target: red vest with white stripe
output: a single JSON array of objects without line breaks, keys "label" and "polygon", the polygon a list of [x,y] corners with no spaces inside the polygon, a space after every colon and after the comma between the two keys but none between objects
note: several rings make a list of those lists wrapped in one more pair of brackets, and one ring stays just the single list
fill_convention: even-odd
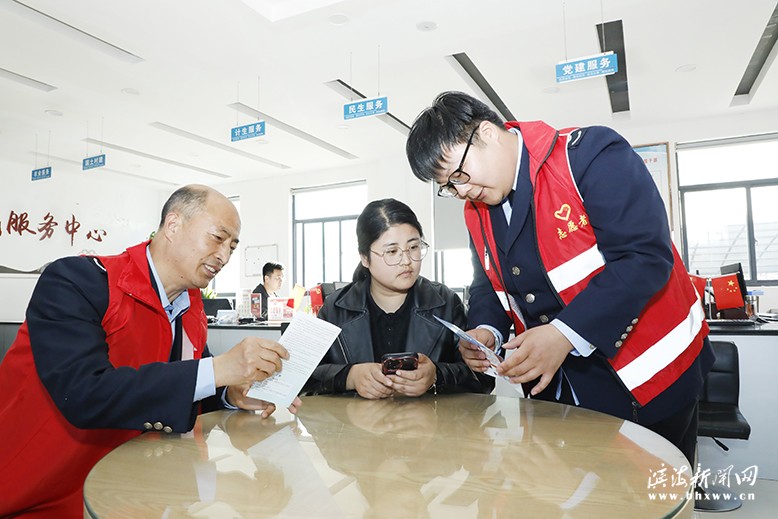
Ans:
[{"label": "red vest with white stripe", "polygon": [[[22,325],[6,359],[13,357],[14,371],[6,370],[0,378],[0,386],[7,397],[0,408],[0,421],[7,427],[7,434],[0,434],[5,452],[0,458],[0,467],[8,471],[17,490],[10,503],[0,501],[0,516],[7,510],[13,511],[59,499],[79,489],[93,465],[115,447],[140,434],[141,430],[103,429],[80,429],[68,422],[60,412],[38,376],[33,357],[26,320]],[[150,282],[145,241],[116,256],[99,257],[107,272],[109,301],[102,323],[106,336],[108,358],[115,368],[128,366],[136,369],[145,364],[168,361],[172,342],[171,325]],[[200,359],[206,347],[207,325],[199,289],[190,289],[190,309],[182,316],[183,342],[182,359]],[[85,347],[77,344],[72,347]]]},{"label": "red vest with white stripe", "polygon": [[[507,123],[506,128],[519,128],[528,151],[530,178],[533,188],[535,231],[541,262],[553,290],[565,305],[586,288],[591,279],[604,269],[606,265],[569,165],[567,147],[572,129],[559,132],[541,122]],[[632,331],[613,357],[608,360],[623,383],[639,404],[644,405],[670,386],[690,367],[699,353],[708,330],[699,300],[677,251],[673,245],[674,264],[669,280],[650,300],[639,316]],[[482,203],[467,202],[465,206],[465,221],[476,251],[486,274],[519,335],[527,328],[515,302],[502,281],[502,271],[496,256],[496,245],[493,237],[489,207]]]}]

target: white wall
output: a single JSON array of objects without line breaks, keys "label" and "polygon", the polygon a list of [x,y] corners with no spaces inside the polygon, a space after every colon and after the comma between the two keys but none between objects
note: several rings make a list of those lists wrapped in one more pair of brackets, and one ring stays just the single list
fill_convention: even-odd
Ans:
[{"label": "white wall", "polygon": [[[417,215],[428,239],[432,240],[432,209],[431,186],[413,177],[403,151],[399,150],[398,154],[375,163],[367,163],[330,171],[318,171],[249,182],[243,182],[217,186],[226,196],[240,195],[242,225],[240,243],[242,252],[248,246],[278,244],[279,260],[288,269],[287,279],[291,281],[292,255],[292,220],[291,189],[359,180],[367,180],[368,202],[375,199],[391,197],[402,201],[410,206]],[[245,265],[241,265],[241,288],[253,288],[261,281],[259,276],[245,277]],[[431,277],[435,267],[431,261],[424,261],[422,275]],[[337,204],[337,199],[331,202]]]},{"label": "white wall", "polygon": [[[3,180],[3,188],[0,192],[0,266],[25,271],[35,270],[60,257],[85,253],[112,254],[120,252],[128,246],[144,240],[158,225],[162,204],[175,187],[129,179],[113,174],[100,174],[99,169],[83,173],[75,166],[54,166],[52,178],[31,182],[31,167],[0,161],[0,176]],[[37,275],[0,274],[0,321],[22,321],[27,303],[37,280]],[[31,229],[38,234],[8,232],[8,221],[12,211],[18,215],[27,213]],[[38,227],[50,213],[57,224],[50,238],[42,239]],[[73,215],[80,224],[71,241],[71,236],[66,233],[66,223]],[[89,232],[103,241],[86,238]]]}]

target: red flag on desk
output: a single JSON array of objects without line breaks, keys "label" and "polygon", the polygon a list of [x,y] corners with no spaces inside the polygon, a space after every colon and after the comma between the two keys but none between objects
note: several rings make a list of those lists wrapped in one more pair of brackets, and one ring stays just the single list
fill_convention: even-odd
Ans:
[{"label": "red flag on desk", "polygon": [[744,297],[740,290],[740,286],[738,281],[737,274],[728,274],[726,275],[712,277],[711,281],[717,309],[720,310],[732,308],[739,308],[744,306]]},{"label": "red flag on desk", "polygon": [[310,296],[312,312],[316,315],[323,305],[323,296],[321,288],[321,285],[317,285],[309,290]]},{"label": "red flag on desk", "polygon": [[704,293],[705,295],[705,289],[707,282],[707,278],[697,275],[689,273],[689,277],[697,292],[703,304],[705,300]]}]

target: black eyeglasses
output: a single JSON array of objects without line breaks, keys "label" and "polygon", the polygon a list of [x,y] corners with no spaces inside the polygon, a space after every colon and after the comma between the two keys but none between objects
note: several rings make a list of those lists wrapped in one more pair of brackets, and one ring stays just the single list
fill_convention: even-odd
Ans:
[{"label": "black eyeglasses", "polygon": [[455,186],[467,184],[470,180],[471,176],[462,170],[468,152],[475,134],[478,129],[477,125],[472,131],[470,135],[459,166],[448,176],[446,184],[440,185],[436,196],[452,198],[459,196]]}]

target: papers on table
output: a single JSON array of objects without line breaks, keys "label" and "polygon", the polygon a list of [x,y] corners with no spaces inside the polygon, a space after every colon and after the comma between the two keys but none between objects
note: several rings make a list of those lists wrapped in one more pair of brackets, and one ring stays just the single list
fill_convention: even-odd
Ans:
[{"label": "papers on table", "polygon": [[332,324],[308,314],[300,312],[295,315],[287,329],[278,342],[288,350],[290,359],[282,361],[282,369],[270,377],[260,382],[255,382],[248,392],[248,397],[264,400],[285,408],[290,405],[340,332],[340,328]]}]

